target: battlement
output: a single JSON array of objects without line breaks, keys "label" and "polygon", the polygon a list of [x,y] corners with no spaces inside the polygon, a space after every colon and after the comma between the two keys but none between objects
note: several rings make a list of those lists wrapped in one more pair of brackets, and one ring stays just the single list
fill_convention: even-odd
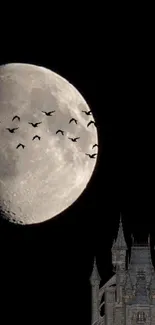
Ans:
[{"label": "battlement", "polygon": [[133,242],[135,243],[131,246],[134,247],[148,247],[149,246],[147,242],[142,242],[144,243],[140,242],[142,243],[137,242]]}]

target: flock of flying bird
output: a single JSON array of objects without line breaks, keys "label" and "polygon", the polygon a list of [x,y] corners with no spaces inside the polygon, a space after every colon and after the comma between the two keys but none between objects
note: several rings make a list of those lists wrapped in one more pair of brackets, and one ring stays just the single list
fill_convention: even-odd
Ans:
[{"label": "flock of flying bird", "polygon": [[[36,128],[40,124],[43,122],[35,122],[37,123],[28,122],[28,124],[32,125],[32,127]],[[13,134],[20,127],[15,127],[17,128],[6,128],[9,132]],[[52,114],[56,111],[51,111],[47,112],[45,111],[41,111],[47,116],[52,116]],[[73,142],[77,142],[78,139],[80,139],[80,137],[77,137],[73,138],[67,137]],[[78,122],[75,118],[71,118],[69,122],[69,124],[73,122],[76,124],[78,124]],[[91,158],[95,158],[96,154],[97,155],[96,153],[92,154],[89,154],[87,153],[85,154]],[[88,127],[92,124],[94,124],[96,127],[96,123],[92,120],[88,122],[87,127]],[[59,128],[56,132],[56,134],[60,133],[60,134],[64,135],[64,131],[60,129]],[[33,140],[37,139],[39,140],[42,138],[38,135],[34,135],[32,139]],[[17,115],[15,115],[12,119],[13,122],[17,118],[20,123],[20,117]],[[20,146],[21,147],[24,149],[25,145],[21,143],[19,143],[16,148],[17,150]],[[91,111],[81,111],[84,113],[89,116],[90,115],[92,114]],[[92,149],[99,146],[97,145],[99,144],[94,144],[92,147]]]}]

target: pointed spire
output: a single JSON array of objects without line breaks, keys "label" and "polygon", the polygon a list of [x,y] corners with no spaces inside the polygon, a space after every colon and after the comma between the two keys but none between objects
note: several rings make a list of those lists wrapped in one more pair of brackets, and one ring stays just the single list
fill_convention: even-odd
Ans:
[{"label": "pointed spire", "polygon": [[101,280],[98,270],[96,261],[96,257],[94,257],[94,261],[92,273],[90,279],[91,283],[98,282],[98,284]]},{"label": "pointed spire", "polygon": [[122,218],[120,213],[120,217],[119,228],[118,233],[116,241],[113,245],[113,248],[122,249],[127,249],[127,246],[125,240],[123,229],[122,222]]},{"label": "pointed spire", "polygon": [[115,247],[115,239],[113,240],[112,249]]},{"label": "pointed spire", "polygon": [[148,246],[150,246],[150,233],[148,236]]},{"label": "pointed spire", "polygon": [[134,245],[134,238],[133,234],[131,234],[132,246]]}]

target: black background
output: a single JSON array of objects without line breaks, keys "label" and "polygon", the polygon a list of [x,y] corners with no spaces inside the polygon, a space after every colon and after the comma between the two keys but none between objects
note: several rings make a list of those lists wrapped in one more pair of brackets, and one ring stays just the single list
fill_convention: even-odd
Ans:
[{"label": "black background", "polygon": [[[0,64],[12,62],[30,63],[43,66],[58,73],[74,85],[82,94],[92,110],[98,126],[99,146],[99,152],[96,169],[85,191],[73,206],[55,218],[42,224],[29,226],[15,226],[0,219],[0,269],[1,281],[0,292],[1,302],[0,319],[11,317],[12,321],[23,323],[27,321],[37,323],[39,319],[44,324],[90,324],[91,307],[91,294],[89,280],[92,269],[94,253],[97,255],[98,267],[104,283],[112,276],[111,254],[110,250],[118,228],[120,212],[122,216],[127,245],[131,245],[131,232],[137,240],[147,240],[148,233],[151,233],[151,246],[155,246],[154,207],[154,121],[153,117],[154,105],[153,97],[154,93],[152,80],[153,74],[151,40],[145,33],[137,27],[136,33],[132,28],[131,21],[127,29],[116,29],[117,24],[110,29],[110,22],[107,28],[93,33],[89,30],[84,34],[72,37],[70,29],[58,36],[54,38],[56,28],[47,35],[47,29],[41,32],[42,26],[40,21],[40,30],[35,25],[33,30],[20,34],[20,24],[15,32],[12,32],[11,23],[9,33],[4,37],[0,54]],[[152,250],[152,256],[155,263],[155,256]]]}]

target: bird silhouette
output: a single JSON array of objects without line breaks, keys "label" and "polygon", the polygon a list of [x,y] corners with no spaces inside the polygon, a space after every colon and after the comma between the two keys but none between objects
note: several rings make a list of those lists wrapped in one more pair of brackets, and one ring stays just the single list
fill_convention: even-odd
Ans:
[{"label": "bird silhouette", "polygon": [[21,145],[24,150],[25,145],[24,145],[20,143],[19,143],[16,148],[17,150]]},{"label": "bird silhouette", "polygon": [[92,149],[99,146],[97,145],[99,144],[94,144],[92,147]]},{"label": "bird silhouette", "polygon": [[90,126],[88,125],[94,124],[96,127],[96,123],[95,122],[91,120],[87,125],[88,128]]},{"label": "bird silhouette", "polygon": [[56,110],[52,111],[48,111],[50,112],[43,111],[41,111],[47,115],[45,116],[52,116],[52,113],[56,112],[54,111]]},{"label": "bird silhouette", "polygon": [[83,112],[87,115],[92,115],[91,109],[90,111],[81,111]]},{"label": "bird silhouette", "polygon": [[20,117],[16,115],[16,117],[15,115],[12,119],[12,121],[16,119],[18,119],[20,122]]},{"label": "bird silhouette", "polygon": [[42,122],[33,123],[29,122],[27,123],[30,124],[34,127],[38,127],[38,124],[41,124]]},{"label": "bird silhouette", "polygon": [[69,125],[73,120],[77,125],[77,120],[75,118],[71,118],[69,122]]},{"label": "bird silhouette", "polygon": [[13,129],[7,128],[6,128],[10,133],[14,133],[16,129],[17,130],[19,127],[16,128],[11,128]]},{"label": "bird silhouette", "polygon": [[80,137],[72,138],[69,137],[68,139],[69,139],[73,142],[77,142],[78,139],[80,139]]},{"label": "bird silhouette", "polygon": [[91,158],[95,158],[95,157],[97,154],[96,153],[92,154],[87,154],[87,153],[85,154]]},{"label": "bird silhouette", "polygon": [[35,135],[32,140],[35,140],[33,139],[38,138],[40,141],[41,137],[37,135]]},{"label": "bird silhouette", "polygon": [[56,131],[56,134],[61,133],[63,135],[64,135],[64,131],[59,129],[59,130]]}]

